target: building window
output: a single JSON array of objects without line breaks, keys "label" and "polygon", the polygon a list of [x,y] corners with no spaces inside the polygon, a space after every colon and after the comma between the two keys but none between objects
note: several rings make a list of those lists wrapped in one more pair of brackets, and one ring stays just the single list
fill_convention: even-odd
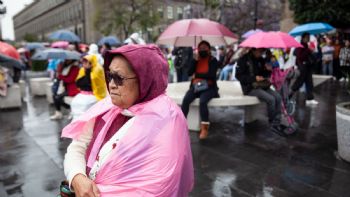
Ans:
[{"label": "building window", "polygon": [[179,19],[183,19],[183,9],[181,7],[177,7],[177,18]]},{"label": "building window", "polygon": [[164,16],[164,14],[163,7],[159,7],[157,10],[160,17],[163,18]]},{"label": "building window", "polygon": [[168,19],[173,19],[173,8],[171,6],[167,6],[167,13]]}]

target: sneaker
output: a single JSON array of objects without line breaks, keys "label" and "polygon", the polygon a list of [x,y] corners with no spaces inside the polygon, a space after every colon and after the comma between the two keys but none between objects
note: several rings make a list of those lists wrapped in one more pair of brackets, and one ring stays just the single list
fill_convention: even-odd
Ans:
[{"label": "sneaker", "polygon": [[54,115],[50,116],[50,119],[53,120],[59,120],[63,118],[63,116],[61,112],[57,111],[56,111]]},{"label": "sneaker", "polygon": [[319,102],[313,99],[314,100],[306,100],[306,105],[317,105]]},{"label": "sneaker", "polygon": [[68,120],[72,120],[73,118],[73,116],[71,112],[67,117]]},{"label": "sneaker", "polygon": [[288,134],[284,133],[282,126],[278,125],[272,125],[270,130],[272,130],[270,131],[282,137],[287,137],[287,135]]},{"label": "sneaker", "polygon": [[340,82],[344,82],[345,80],[345,78],[343,77],[339,79]]}]

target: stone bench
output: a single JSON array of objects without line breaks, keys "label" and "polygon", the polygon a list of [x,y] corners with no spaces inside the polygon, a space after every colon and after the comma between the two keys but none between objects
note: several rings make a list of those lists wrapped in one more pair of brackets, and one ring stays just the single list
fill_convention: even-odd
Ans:
[{"label": "stone bench", "polygon": [[4,97],[0,96],[0,109],[11,108],[19,108],[22,106],[21,97],[21,92],[20,85],[16,84],[14,84],[7,89],[7,93],[6,97]]},{"label": "stone bench", "polygon": [[25,98],[26,94],[26,82],[24,80],[20,80],[19,83],[21,95],[21,98]]},{"label": "stone bench", "polygon": [[30,88],[32,96],[45,96],[47,92],[46,91],[47,85],[45,85],[49,82],[51,82],[51,80],[50,78],[42,77],[38,78],[31,78],[29,82],[30,84]]},{"label": "stone bench", "polygon": [[[208,104],[209,107],[224,107],[235,106],[244,107],[245,114],[244,115],[244,122],[248,123],[256,120],[256,114],[255,112],[257,107],[260,102],[257,97],[251,96],[247,96],[243,95],[239,81],[218,81],[219,92],[220,98],[213,98]],[[179,83],[170,83],[166,91],[168,96],[174,100],[177,104],[181,105],[183,98],[185,94],[189,89],[190,82],[181,82]],[[199,99],[197,98],[191,103],[189,113],[187,117],[188,122],[188,126],[190,130],[199,130],[200,121],[199,108]]]},{"label": "stone bench", "polygon": [[47,82],[45,87],[46,93],[46,98],[49,104],[53,104],[53,97],[52,88],[53,82]]},{"label": "stone bench", "polygon": [[64,98],[64,102],[69,105],[70,105],[74,97],[69,96],[65,96]]}]

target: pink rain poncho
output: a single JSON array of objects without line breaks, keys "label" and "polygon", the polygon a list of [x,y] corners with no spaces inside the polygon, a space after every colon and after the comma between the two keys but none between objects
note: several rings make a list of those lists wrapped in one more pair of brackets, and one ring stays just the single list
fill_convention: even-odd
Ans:
[{"label": "pink rain poncho", "polygon": [[[138,103],[127,109],[135,115],[135,120],[125,135],[118,143],[110,157],[103,163],[94,180],[100,191],[102,197],[133,196],[154,196],[165,197],[169,196],[178,197],[187,196],[193,187],[194,181],[192,158],[189,135],[186,120],[178,106],[164,93],[167,86],[167,64],[160,51],[156,46],[147,46],[130,45],[108,52],[106,60],[108,66],[114,55],[123,55],[130,63],[139,79],[140,89],[140,97]],[[113,121],[121,116],[122,109],[112,103],[111,98],[107,97],[92,107],[83,115],[63,129],[62,136],[79,140],[79,135],[89,127],[93,127],[92,122],[96,120],[103,120],[105,124],[92,139],[91,150],[87,150],[87,168],[91,168],[95,161]]]}]

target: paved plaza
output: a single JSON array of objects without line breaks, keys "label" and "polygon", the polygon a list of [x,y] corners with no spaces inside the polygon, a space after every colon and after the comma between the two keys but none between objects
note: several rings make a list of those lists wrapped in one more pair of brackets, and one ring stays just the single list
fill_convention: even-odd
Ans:
[{"label": "paved plaza", "polygon": [[[298,134],[288,138],[279,137],[269,131],[263,107],[261,111],[261,117],[258,121],[242,127],[240,123],[243,116],[243,110],[239,108],[214,108],[210,109],[212,124],[210,130],[210,137],[205,143],[199,143],[196,132],[191,132],[192,148],[195,171],[195,187],[190,195],[194,197],[258,196],[265,197],[281,197],[290,196],[321,197],[350,196],[350,164],[339,159],[336,152],[337,148],[335,113],[335,104],[350,99],[342,83],[328,80],[315,88],[315,95],[320,104],[315,107],[306,107],[302,101],[304,96],[299,95],[297,99],[298,106],[295,117],[300,126]],[[21,109],[5,110],[0,111],[0,151],[0,197],[15,197],[19,196],[31,197],[35,196],[50,197],[57,195],[60,181],[64,179],[62,164],[64,156],[69,140],[60,138],[61,129],[68,123],[67,119],[60,121],[50,121],[49,114],[53,113],[53,107],[48,104],[45,97],[27,97]]]}]

